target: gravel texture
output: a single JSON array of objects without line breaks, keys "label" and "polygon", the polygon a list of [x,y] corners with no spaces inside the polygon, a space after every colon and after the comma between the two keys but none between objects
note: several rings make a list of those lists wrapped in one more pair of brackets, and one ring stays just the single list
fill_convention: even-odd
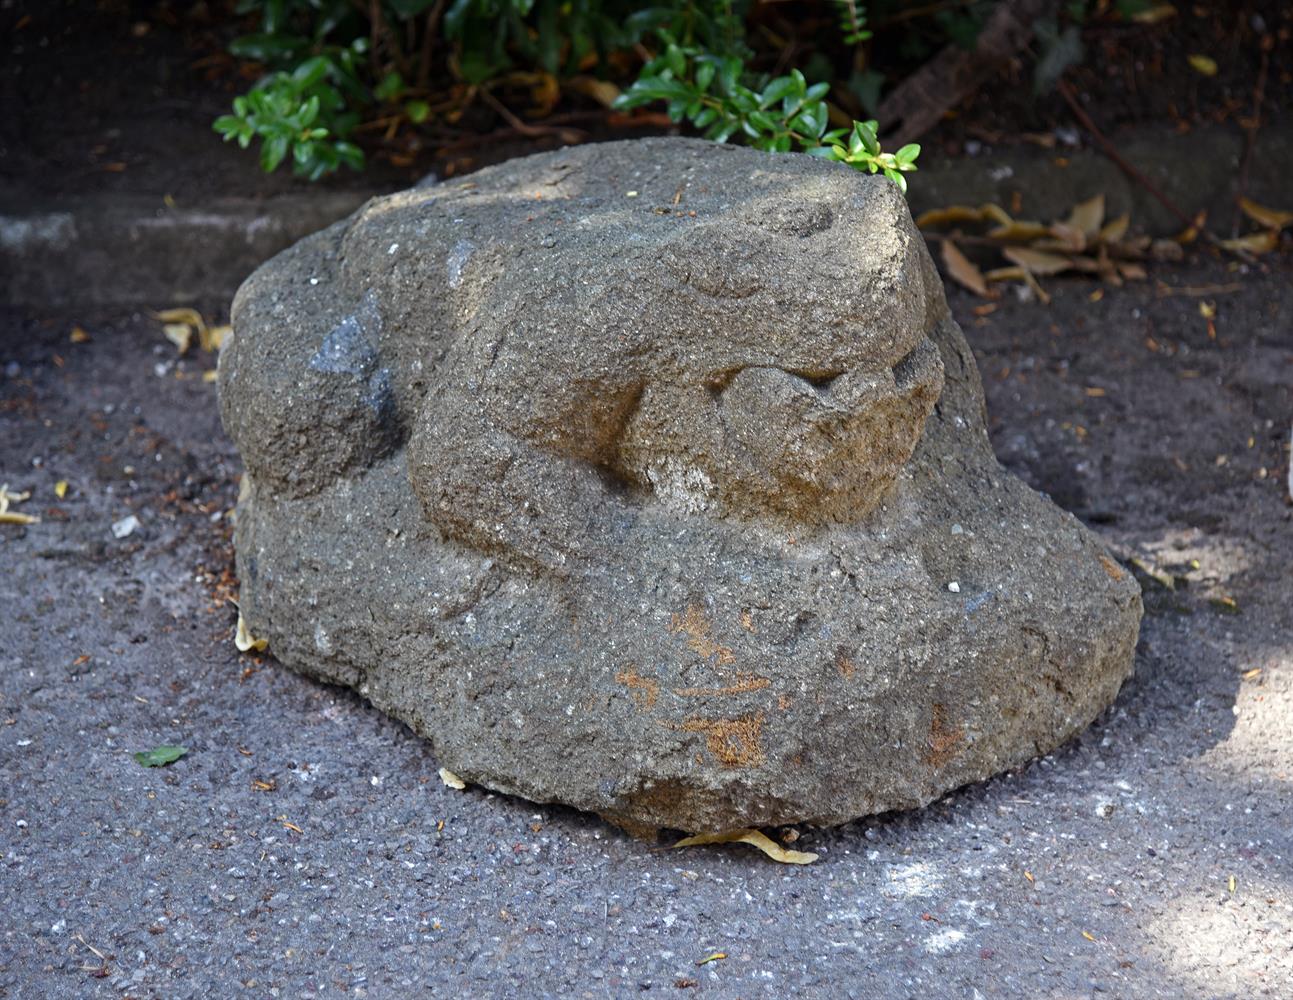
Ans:
[{"label": "gravel texture", "polygon": [[[1275,998],[1293,995],[1293,609],[1289,578],[1293,539],[1285,490],[1293,349],[1293,280],[1278,260],[1270,273],[1232,274],[1219,264],[1160,271],[1173,286],[1239,285],[1217,294],[1217,340],[1209,340],[1196,298],[1134,285],[1089,302],[1090,284],[1055,282],[1052,306],[1010,301],[976,318],[976,300],[952,296],[985,377],[993,442],[1007,466],[1097,528],[1147,589],[1136,671],[1111,710],[1079,738],[1045,759],[912,812],[801,834],[795,845],[822,855],[811,867],[778,867],[746,846],[670,851],[644,844],[585,814],[441,784],[430,745],[352,695],[234,651],[227,530],[213,517],[235,501],[237,463],[217,419],[206,357],[180,362],[146,316],[1,317],[0,336],[0,479],[34,496],[13,508],[42,516],[40,525],[0,527],[0,994],[10,997],[637,996],[936,998]],[[130,754],[164,742],[188,745],[190,754],[165,769],[142,769]],[[110,527],[133,513],[141,526],[119,540]],[[68,342],[75,321],[92,339]]]}]

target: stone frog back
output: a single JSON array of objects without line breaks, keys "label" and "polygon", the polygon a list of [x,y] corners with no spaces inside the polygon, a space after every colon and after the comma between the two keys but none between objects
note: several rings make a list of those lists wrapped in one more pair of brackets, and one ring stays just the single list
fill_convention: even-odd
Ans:
[{"label": "stone frog back", "polygon": [[[237,298],[234,323],[248,334],[227,360],[225,413],[253,478],[300,496],[377,459],[408,439],[410,478],[429,518],[453,537],[512,558],[553,564],[587,547],[564,523],[560,532],[535,529],[553,492],[583,506],[614,504],[618,495],[724,517],[769,517],[811,525],[862,518],[874,507],[910,456],[942,384],[941,360],[929,334],[945,313],[941,290],[895,188],[791,161],[752,171],[741,189],[684,164],[672,199],[655,205],[598,162],[595,153],[555,157],[541,176],[510,184],[491,183],[506,167],[464,182],[376,200],[350,221],[303,243],[295,259],[253,276]],[[307,384],[282,393],[255,380],[272,369],[255,352],[309,355]],[[237,421],[247,397],[259,399],[253,428]],[[506,465],[507,492],[492,489]],[[284,302],[284,281],[300,293]]]},{"label": "stone frog back", "polygon": [[[1139,614],[1138,593],[1087,531],[998,468],[983,433],[982,397],[969,352],[948,313],[937,274],[899,194],[888,182],[811,159],[664,138],[562,150],[484,170],[466,179],[382,198],[272,260],[246,282],[234,302],[234,337],[220,359],[221,413],[248,471],[236,536],[244,616],[288,666],[352,685],[426,734],[453,771],[492,787],[591,809],[632,827],[707,829],[801,820],[830,822],[922,801],[1063,740],[1106,705],[1129,668]],[[974,584],[974,608],[947,589],[952,579]]]}]

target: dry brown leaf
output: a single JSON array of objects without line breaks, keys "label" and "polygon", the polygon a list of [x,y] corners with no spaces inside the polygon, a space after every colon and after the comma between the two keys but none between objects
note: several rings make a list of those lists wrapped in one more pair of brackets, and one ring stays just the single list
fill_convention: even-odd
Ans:
[{"label": "dry brown leaf", "polygon": [[1124,237],[1129,226],[1129,214],[1125,213],[1104,224],[1100,229],[1098,235],[1101,242],[1112,244],[1119,243]]},{"label": "dry brown leaf", "polygon": [[942,258],[949,276],[964,287],[983,297],[990,297],[987,284],[980,269],[967,258],[951,240],[944,240],[942,244]]},{"label": "dry brown leaf", "polygon": [[1235,239],[1220,241],[1219,245],[1228,250],[1245,252],[1253,254],[1262,254],[1270,252],[1277,248],[1279,241],[1279,234],[1277,230],[1269,229],[1254,233]]},{"label": "dry brown leaf", "polygon": [[1239,200],[1238,205],[1242,212],[1260,225],[1277,230],[1293,224],[1293,212],[1275,210],[1261,205],[1245,197]]},{"label": "dry brown leaf", "polygon": [[620,95],[620,88],[610,81],[602,80],[589,76],[576,76],[566,81],[566,87],[592,99],[606,108],[611,108]]},{"label": "dry brown leaf", "polygon": [[163,328],[164,334],[169,341],[174,344],[181,355],[186,354],[192,345],[193,329],[190,325],[183,323],[166,323]]},{"label": "dry brown leaf", "polygon": [[235,636],[235,646],[241,652],[262,652],[268,647],[268,641],[264,639],[258,639],[252,636],[241,613],[238,618]]},{"label": "dry brown leaf", "polygon": [[232,332],[231,326],[227,324],[199,330],[200,347],[205,351],[210,352],[218,351]]},{"label": "dry brown leaf", "polygon": [[1200,232],[1205,224],[1207,219],[1207,210],[1201,210],[1195,215],[1191,224],[1174,238],[1177,243],[1184,245],[1194,242],[1198,237]]},{"label": "dry brown leaf", "polygon": [[674,849],[684,847],[731,843],[746,843],[759,849],[772,859],[781,863],[804,865],[815,862],[819,856],[813,853],[789,850],[777,844],[763,833],[752,829],[745,829],[719,834],[699,834],[684,838],[673,845]]},{"label": "dry brown leaf", "polygon": [[961,222],[976,222],[983,221],[983,214],[979,209],[960,205],[955,205],[942,208],[928,210],[916,218],[917,228],[940,227]]},{"label": "dry brown leaf", "polygon": [[1071,225],[1066,222],[1055,223],[1049,227],[1049,232],[1055,239],[1047,240],[1038,240],[1034,245],[1039,249],[1054,249],[1069,252],[1083,252],[1087,247],[1088,241],[1085,233],[1079,228]]},{"label": "dry brown leaf", "polygon": [[1073,259],[1026,247],[1004,247],[1002,253],[1007,259],[1035,275],[1049,276],[1074,268]]},{"label": "dry brown leaf", "polygon": [[1118,270],[1123,278],[1129,280],[1143,280],[1147,279],[1147,272],[1143,265],[1137,263],[1120,261],[1117,265]]},{"label": "dry brown leaf", "polygon": [[1199,73],[1208,77],[1216,76],[1218,70],[1218,66],[1215,60],[1203,54],[1192,54],[1187,57],[1188,64]]},{"label": "dry brown leaf", "polygon": [[994,203],[986,203],[981,205],[979,210],[982,219],[994,222],[1001,226],[1009,226],[1013,224],[1014,220],[1004,209]]},{"label": "dry brown leaf", "polygon": [[1130,16],[1131,21],[1142,24],[1155,24],[1177,15],[1177,9],[1170,3],[1163,3],[1135,13]]},{"label": "dry brown leaf", "polygon": [[986,233],[989,238],[1005,241],[1016,242],[1029,242],[1044,237],[1049,234],[1049,227],[1039,222],[1015,220],[1007,225],[1000,225]]},{"label": "dry brown leaf", "polygon": [[1075,206],[1066,221],[1067,225],[1080,231],[1089,240],[1095,237],[1099,232],[1104,219],[1105,209],[1105,200],[1103,192]]},{"label": "dry brown leaf", "polygon": [[30,492],[13,493],[8,490],[7,484],[2,484],[0,488],[0,523],[23,525],[29,525],[39,523],[40,519],[36,516],[24,514],[9,510],[10,504],[22,502],[30,498]]},{"label": "dry brown leaf", "polygon": [[446,768],[440,768],[438,773],[443,783],[447,786],[456,790],[465,790],[467,786],[465,782],[454,773]]},{"label": "dry brown leaf", "polygon": [[155,319],[168,323],[185,323],[200,329],[205,328],[205,322],[202,316],[194,309],[186,307],[181,307],[161,311],[153,314]]}]

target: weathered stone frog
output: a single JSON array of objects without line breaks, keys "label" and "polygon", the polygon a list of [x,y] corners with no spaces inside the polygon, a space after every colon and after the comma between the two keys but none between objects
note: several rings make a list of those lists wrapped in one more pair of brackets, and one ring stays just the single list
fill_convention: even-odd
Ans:
[{"label": "weathered stone frog", "polygon": [[220,368],[221,413],[248,470],[235,528],[241,615],[281,662],[322,680],[345,684],[433,741],[438,762],[474,784],[594,811],[640,833],[666,826],[701,832],[800,822],[829,823],[920,803],[1052,749],[1107,707],[1131,668],[1141,607],[1137,588],[1090,531],[1000,467],[990,451],[978,374],[905,203],[890,183],[810,158],[666,138],[559,150],[381,199],[266,263],[240,290]]}]

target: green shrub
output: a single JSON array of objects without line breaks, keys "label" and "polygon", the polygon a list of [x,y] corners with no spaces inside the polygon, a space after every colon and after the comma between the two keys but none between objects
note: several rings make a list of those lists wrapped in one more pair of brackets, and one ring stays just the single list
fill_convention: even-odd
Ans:
[{"label": "green shrub", "polygon": [[[873,173],[882,172],[905,191],[905,173],[913,171],[920,148],[913,143],[891,154],[881,151],[875,121],[855,121],[849,128],[828,128],[827,82],[811,82],[799,68],[775,77],[752,69],[755,54],[749,44],[748,0],[667,0],[652,8],[621,0],[390,0],[361,5],[346,0],[241,0],[237,11],[258,18],[258,31],[232,43],[232,54],[264,65],[268,73],[213,124],[217,131],[245,148],[258,141],[262,168],[270,172],[289,160],[296,174],[314,180],[344,165],[361,170],[365,160],[352,135],[363,121],[379,117],[420,125],[432,115],[431,86],[465,88],[465,101],[516,71],[547,73],[557,81],[590,71],[623,77],[626,67],[646,56],[636,78],[614,104],[624,110],[662,103],[671,121],[689,124],[706,137],[721,142],[737,139],[772,152],[804,151]],[[847,0],[833,4],[833,35],[826,42],[849,50],[868,39],[866,8]]]}]

